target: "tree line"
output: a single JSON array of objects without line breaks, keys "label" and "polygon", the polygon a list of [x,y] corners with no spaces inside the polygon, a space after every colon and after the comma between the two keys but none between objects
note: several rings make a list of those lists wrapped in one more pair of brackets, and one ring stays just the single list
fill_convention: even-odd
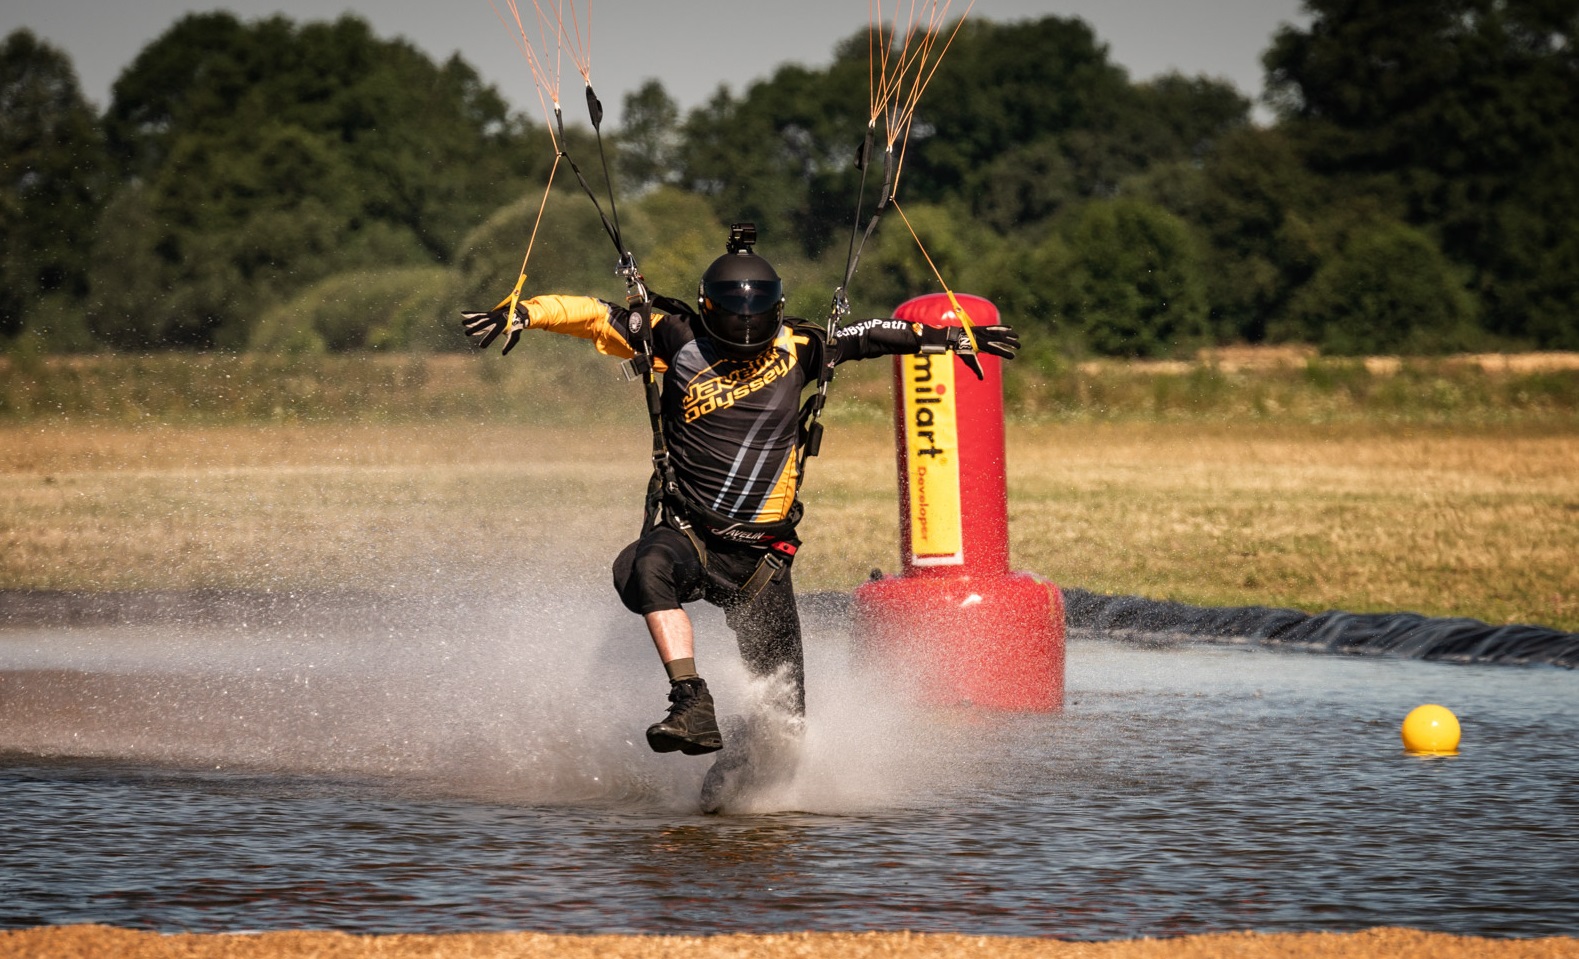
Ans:
[{"label": "tree line", "polygon": [[[967,21],[920,102],[898,185],[899,203],[867,246],[850,293],[858,312],[874,316],[939,285],[911,230],[950,287],[991,298],[1048,362],[1067,355],[1165,356],[1219,343],[1310,343],[1331,354],[1579,347],[1579,0],[1307,0],[1308,27],[1283,26],[1263,56],[1273,123],[1252,124],[1250,101],[1221,80],[1175,75],[1134,83],[1084,21],[1054,16],[1014,23]],[[619,296],[614,250],[577,182],[560,167],[535,240],[531,235],[556,152],[544,126],[515,111],[458,55],[438,64],[405,41],[379,38],[357,17],[310,23],[189,14],[147,46],[118,78],[102,114],[84,100],[68,56],[22,29],[0,44],[0,345],[37,351],[193,349],[314,351],[460,348],[455,311],[492,306],[513,285],[529,242],[528,289]],[[622,122],[605,137],[624,236],[656,289],[686,298],[731,221],[754,220],[791,290],[791,310],[820,319],[845,268],[861,175],[852,163],[867,128],[865,31],[842,42],[826,68],[789,67],[683,114],[656,79],[623,94]],[[601,197],[608,192],[591,129],[572,125],[565,147]]]}]

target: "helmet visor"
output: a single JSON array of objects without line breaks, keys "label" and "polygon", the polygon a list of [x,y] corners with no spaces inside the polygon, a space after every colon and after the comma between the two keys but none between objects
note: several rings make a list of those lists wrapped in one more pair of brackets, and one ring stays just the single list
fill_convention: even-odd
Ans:
[{"label": "helmet visor", "polygon": [[780,280],[738,280],[716,281],[703,284],[702,294],[704,308],[717,314],[732,314],[738,317],[752,317],[757,315],[774,313],[783,297],[783,286]]},{"label": "helmet visor", "polygon": [[704,328],[726,354],[735,358],[744,358],[758,353],[770,346],[776,337],[782,321],[782,282],[776,279],[715,281],[702,284],[701,317]]}]

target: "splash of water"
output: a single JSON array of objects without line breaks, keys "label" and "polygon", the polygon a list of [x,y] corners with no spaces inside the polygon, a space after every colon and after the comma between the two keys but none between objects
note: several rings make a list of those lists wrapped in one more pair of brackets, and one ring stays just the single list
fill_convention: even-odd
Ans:
[{"label": "splash of water", "polygon": [[[651,754],[641,732],[663,712],[666,682],[640,621],[605,596],[554,589],[500,603],[431,599],[406,604],[400,615],[363,609],[310,608],[310,615],[260,625],[236,621],[9,631],[0,636],[0,750],[46,756],[92,757],[203,768],[244,768],[386,779],[402,788],[525,804],[584,805],[681,813],[697,811],[700,785],[712,758]],[[943,716],[911,706],[902,687],[851,661],[842,622],[807,617],[808,719],[795,775],[734,805],[730,811],[842,813],[927,803],[971,773],[961,732]],[[776,680],[750,678],[717,611],[697,608],[698,656],[724,717],[759,715],[782,696]]]}]

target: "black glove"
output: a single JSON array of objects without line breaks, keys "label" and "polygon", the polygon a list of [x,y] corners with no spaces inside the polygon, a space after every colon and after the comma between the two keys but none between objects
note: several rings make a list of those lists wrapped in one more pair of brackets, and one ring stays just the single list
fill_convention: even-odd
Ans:
[{"label": "black glove", "polygon": [[[985,377],[977,356],[977,352],[1013,360],[1020,345],[1018,336],[1012,328],[1006,325],[987,326],[973,326],[968,335],[963,327],[950,327],[948,335],[949,348],[957,354],[963,363],[981,380]],[[971,342],[971,334],[975,340],[974,348]]]},{"label": "black glove", "polygon": [[513,317],[509,315],[510,305],[508,300],[489,312],[461,312],[465,334],[472,338],[478,349],[486,349],[502,333],[507,334],[501,355],[507,355],[520,339],[521,332],[530,326],[530,317],[524,304],[517,303]]},{"label": "black glove", "polygon": [[[972,326],[971,331],[975,340],[975,352],[997,356],[1004,359],[1014,359],[1020,346],[1018,335],[1012,328],[1006,325],[994,325],[990,326]],[[957,340],[964,345],[965,350],[970,350],[970,339],[962,328],[957,328]],[[957,352],[960,348],[956,345]]]}]

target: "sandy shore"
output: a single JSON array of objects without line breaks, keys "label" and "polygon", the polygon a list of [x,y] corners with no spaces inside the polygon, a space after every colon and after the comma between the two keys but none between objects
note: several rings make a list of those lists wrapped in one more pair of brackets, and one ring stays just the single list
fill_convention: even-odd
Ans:
[{"label": "sandy shore", "polygon": [[160,934],[96,926],[67,926],[0,932],[0,959],[265,959],[594,959],[866,959],[955,959],[995,957],[1034,959],[1310,959],[1471,959],[1572,959],[1579,956],[1579,938],[1500,940],[1385,927],[1353,933],[1262,934],[1240,933],[1096,943],[1020,938],[894,933],[806,933],[701,937],[675,936],[570,936],[533,933],[361,936],[330,932],[282,932],[232,935]]}]

